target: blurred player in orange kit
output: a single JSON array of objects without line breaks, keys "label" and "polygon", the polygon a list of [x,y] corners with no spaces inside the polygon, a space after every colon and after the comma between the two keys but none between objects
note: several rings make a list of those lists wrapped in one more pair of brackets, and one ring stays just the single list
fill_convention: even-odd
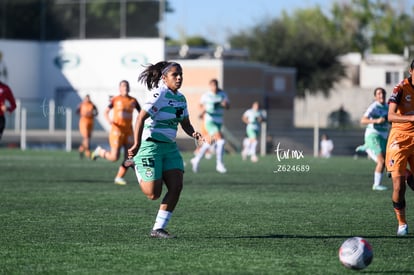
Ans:
[{"label": "blurred player in orange kit", "polygon": [[[117,174],[114,180],[114,183],[120,185],[127,185],[124,177],[129,166],[125,162],[127,159],[128,154],[127,150],[134,143],[132,122],[134,110],[140,111],[141,109],[137,100],[129,95],[130,89],[129,82],[125,80],[122,80],[119,85],[119,90],[120,94],[111,98],[110,104],[108,106],[105,110],[105,118],[111,126],[109,137],[110,151],[106,150],[99,145],[91,155],[91,158],[94,160],[99,157],[114,162],[118,160],[120,156],[120,151],[123,147],[124,155],[124,160],[120,166]],[[109,115],[112,110],[112,117]]]},{"label": "blurred player in orange kit", "polygon": [[[6,124],[5,115],[6,112],[12,113],[16,108],[16,104],[14,96],[10,87],[6,84],[0,81],[0,141]],[[9,106],[6,105],[6,101],[8,102]]]},{"label": "blurred player in orange kit", "polygon": [[388,117],[388,121],[392,123],[387,145],[386,150],[386,161],[387,169],[391,174],[393,185],[392,201],[395,213],[398,223],[397,236],[404,236],[408,234],[408,227],[406,219],[406,201],[405,197],[406,189],[406,185],[412,188],[412,179],[411,174],[407,168],[409,164],[410,170],[414,170],[414,100],[411,99],[414,92],[414,60],[410,64],[409,72],[410,76],[406,78],[394,87],[393,92],[388,101],[389,105]]},{"label": "blurred player in orange kit", "polygon": [[82,142],[79,148],[80,157],[83,158],[84,155],[89,158],[91,153],[90,150],[90,140],[92,135],[94,124],[94,117],[98,115],[98,110],[94,104],[91,100],[89,95],[86,95],[84,99],[78,106],[76,112],[80,116],[79,123],[79,130],[81,134],[82,138]]}]

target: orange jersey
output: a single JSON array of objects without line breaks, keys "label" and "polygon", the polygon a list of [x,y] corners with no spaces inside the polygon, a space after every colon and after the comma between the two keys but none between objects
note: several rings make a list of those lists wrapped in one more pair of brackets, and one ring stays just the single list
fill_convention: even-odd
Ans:
[{"label": "orange jersey", "polygon": [[97,110],[94,104],[91,102],[83,101],[85,102],[81,102],[78,107],[78,112],[81,118],[86,118],[93,119],[97,112]]},{"label": "orange jersey", "polygon": [[134,97],[128,96],[123,96],[119,95],[112,98],[109,107],[113,111],[112,118],[114,125],[120,128],[132,128],[133,111],[136,110],[140,111],[140,105]]},{"label": "orange jersey", "polygon": [[[393,103],[397,104],[397,114],[406,115],[414,115],[414,88],[411,83],[412,79],[410,77],[405,79],[400,83],[394,87],[393,92],[390,97],[388,103]],[[414,123],[410,122],[400,122],[396,123],[392,123],[392,130],[403,132],[408,135],[414,135]]]},{"label": "orange jersey", "polygon": [[81,134],[82,137],[91,137],[92,131],[93,131],[94,123],[93,119],[85,118],[81,118],[79,121],[79,130]]}]

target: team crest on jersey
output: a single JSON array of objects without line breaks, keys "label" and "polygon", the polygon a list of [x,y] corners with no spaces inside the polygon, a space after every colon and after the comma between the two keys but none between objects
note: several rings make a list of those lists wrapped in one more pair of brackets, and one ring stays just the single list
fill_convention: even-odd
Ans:
[{"label": "team crest on jersey", "polygon": [[153,172],[151,168],[146,168],[146,169],[145,173],[146,177],[152,177],[153,176]]}]

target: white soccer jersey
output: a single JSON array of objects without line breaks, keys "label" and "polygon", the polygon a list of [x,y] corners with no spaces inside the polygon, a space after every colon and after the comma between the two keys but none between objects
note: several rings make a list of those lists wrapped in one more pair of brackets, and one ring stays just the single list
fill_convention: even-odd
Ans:
[{"label": "white soccer jersey", "polygon": [[249,109],[244,112],[243,116],[247,117],[248,122],[247,127],[250,129],[255,130],[259,130],[260,126],[259,122],[259,118],[262,116],[260,111],[259,110]]},{"label": "white soccer jersey", "polygon": [[[382,117],[387,117],[388,113],[388,105],[386,104],[383,105],[375,101],[371,103],[364,114],[364,116],[372,119],[376,119]],[[388,136],[389,128],[389,123],[390,122],[386,121],[385,122],[380,124],[376,124],[372,123],[367,125],[365,133],[365,137],[371,134],[376,134],[380,135],[385,138],[389,137]]]},{"label": "white soccer jersey", "polygon": [[222,124],[223,122],[224,107],[221,104],[222,101],[225,100],[229,102],[228,98],[225,92],[223,91],[218,91],[216,94],[210,91],[204,94],[203,94],[200,100],[200,102],[204,107],[206,112],[205,116],[205,120],[208,121],[213,121],[213,122]]},{"label": "white soccer jersey", "polygon": [[187,103],[186,102],[185,96],[178,91],[175,93],[169,90],[163,83],[159,88],[152,90],[148,100],[143,106],[142,109],[149,113],[150,117],[145,120],[144,128],[142,138],[143,141],[150,137],[156,140],[166,142],[175,142],[178,125],[185,117],[188,117]]}]

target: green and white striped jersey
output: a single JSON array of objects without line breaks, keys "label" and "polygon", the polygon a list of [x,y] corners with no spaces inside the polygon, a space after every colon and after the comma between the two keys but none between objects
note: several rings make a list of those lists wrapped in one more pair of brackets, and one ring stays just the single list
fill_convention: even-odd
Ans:
[{"label": "green and white striped jersey", "polygon": [[206,112],[205,116],[205,120],[208,121],[212,121],[216,123],[222,124],[223,122],[224,107],[220,104],[224,100],[229,101],[227,96],[225,92],[220,90],[216,93],[214,93],[210,91],[202,95],[200,102],[204,107]]},{"label": "green and white striped jersey", "polygon": [[247,117],[248,122],[247,127],[250,129],[255,130],[259,130],[260,128],[260,126],[259,119],[262,118],[262,114],[261,111],[253,109],[249,109],[244,112],[243,116]]},{"label": "green and white striped jersey", "polygon": [[[387,117],[388,113],[388,105],[386,104],[383,105],[376,101],[372,102],[374,103],[371,103],[364,114],[364,116],[369,118],[372,119],[377,119],[381,117]],[[388,136],[389,128],[390,125],[388,121],[385,121],[384,123],[378,124],[371,123],[366,126],[365,135],[365,136],[369,136],[370,134],[374,134],[381,135],[385,140]]]},{"label": "green and white striped jersey", "polygon": [[145,120],[144,128],[142,138],[143,141],[149,138],[164,142],[175,142],[176,138],[178,124],[186,117],[188,117],[187,103],[184,95],[178,91],[175,93],[162,84],[156,89],[152,90],[147,101],[143,106],[142,109],[149,113],[150,117]]}]

